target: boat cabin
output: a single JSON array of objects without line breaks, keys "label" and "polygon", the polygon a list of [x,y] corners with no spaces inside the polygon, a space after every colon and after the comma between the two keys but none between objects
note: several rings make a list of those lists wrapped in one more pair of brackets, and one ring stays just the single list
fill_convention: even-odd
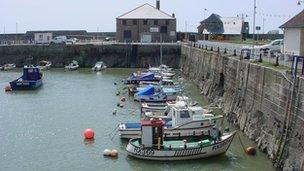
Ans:
[{"label": "boat cabin", "polygon": [[186,103],[184,102],[177,102],[176,104],[170,107],[169,108],[168,117],[172,118],[172,127],[174,127],[187,122],[194,120],[201,120],[206,118],[207,117],[213,117],[213,115],[211,114],[206,114],[204,109],[202,107],[194,106],[188,107]]},{"label": "boat cabin", "polygon": [[22,79],[25,80],[35,81],[40,79],[42,78],[42,74],[39,69],[39,68],[31,66],[25,66],[23,70],[23,74]]},{"label": "boat cabin", "polygon": [[159,150],[163,143],[163,135],[165,122],[161,119],[152,118],[149,120],[145,120],[141,121],[141,130],[142,132],[141,139],[143,147],[151,148],[153,147],[157,147]]}]

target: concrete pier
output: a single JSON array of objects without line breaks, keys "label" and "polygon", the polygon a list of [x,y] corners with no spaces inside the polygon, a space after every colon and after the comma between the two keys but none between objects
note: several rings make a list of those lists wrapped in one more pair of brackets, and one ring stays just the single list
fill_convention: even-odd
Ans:
[{"label": "concrete pier", "polygon": [[[98,61],[104,61],[108,67],[139,67],[156,66],[160,64],[160,44],[111,44],[101,45],[85,44],[83,45],[32,45],[0,46],[0,64],[11,63],[15,63],[19,67],[29,64],[33,64],[35,65],[41,60],[48,60],[52,62],[52,67],[63,67],[73,60],[77,60],[81,67],[91,67]],[[174,67],[178,67],[180,58],[180,45],[174,44],[162,45],[163,63]]]}]

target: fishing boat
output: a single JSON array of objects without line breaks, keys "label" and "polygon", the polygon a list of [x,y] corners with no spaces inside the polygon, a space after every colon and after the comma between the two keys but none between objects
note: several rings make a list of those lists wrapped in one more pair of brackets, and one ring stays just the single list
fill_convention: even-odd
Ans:
[{"label": "fishing boat", "polygon": [[210,157],[218,155],[223,154],[227,151],[236,133],[237,132],[225,133],[221,133],[218,127],[214,127],[210,130],[208,134],[203,136],[194,138],[191,136],[184,138],[186,139],[171,140],[167,140],[164,138],[165,130],[165,122],[160,119],[141,120],[141,131],[142,133],[140,138],[131,139],[128,144],[126,148],[127,154],[133,157],[141,159],[154,160],[170,161],[177,160],[186,160],[204,158]]},{"label": "fishing boat", "polygon": [[159,82],[161,79],[162,78],[153,73],[149,72],[144,72],[146,73],[134,73],[126,79],[125,83],[128,84],[137,84],[142,81],[148,81]]},{"label": "fishing boat", "polygon": [[12,69],[16,68],[16,65],[14,64],[4,64],[2,69],[5,71],[14,70]]},{"label": "fishing boat", "polygon": [[92,67],[92,71],[96,71],[95,72],[103,70],[107,68],[107,67],[104,62],[100,61],[98,62],[93,66],[95,67]]},{"label": "fishing boat", "polygon": [[78,62],[74,60],[69,64],[70,65],[65,66],[65,69],[70,71],[77,70],[79,67]]},{"label": "fishing boat", "polygon": [[[201,108],[195,107],[186,107],[178,104],[172,107],[167,117],[160,118],[165,121],[164,135],[166,139],[173,139],[190,136],[201,136],[207,134],[212,127],[217,125],[221,125],[223,121],[223,115],[215,116],[212,114],[205,114]],[[119,130],[121,138],[126,138],[128,139],[133,138],[137,138],[141,136],[141,123],[139,122],[137,123],[123,123],[119,124]]]},{"label": "fishing boat", "polygon": [[37,67],[41,70],[49,70],[51,67],[52,63],[49,61],[48,61],[42,60],[44,61],[40,61],[38,66]]},{"label": "fishing boat", "polygon": [[39,88],[42,84],[42,73],[41,73],[39,68],[38,67],[30,66],[25,66],[23,69],[23,75],[19,78],[9,83],[12,90],[31,90]]},{"label": "fishing boat", "polygon": [[177,99],[178,93],[174,88],[161,88],[161,90],[157,90],[156,92],[156,87],[152,85],[149,85],[142,90],[138,92],[134,95],[134,99],[135,101],[144,102],[160,102],[173,101]]}]

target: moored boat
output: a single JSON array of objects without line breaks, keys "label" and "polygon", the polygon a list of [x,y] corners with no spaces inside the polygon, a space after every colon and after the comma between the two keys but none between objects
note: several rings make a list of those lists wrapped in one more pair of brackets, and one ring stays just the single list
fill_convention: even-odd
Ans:
[{"label": "moored boat", "polygon": [[41,73],[39,68],[38,67],[30,66],[25,66],[23,69],[23,75],[19,78],[9,83],[12,90],[31,90],[39,88],[42,84],[42,73]]},{"label": "moored boat", "polygon": [[14,70],[12,69],[16,68],[16,65],[14,64],[4,64],[2,69],[5,71]]},{"label": "moored boat", "polygon": [[92,71],[97,71],[95,72],[100,71],[106,69],[107,67],[104,62],[100,61],[98,61],[94,66],[93,68],[92,66]]},{"label": "moored boat", "polygon": [[37,67],[41,70],[49,70],[51,67],[52,63],[50,61],[46,61],[42,60],[44,61],[40,61]]},{"label": "moored boat", "polygon": [[125,83],[128,84],[137,84],[142,81],[148,81],[159,82],[161,79],[161,77],[159,77],[155,74],[150,72],[147,72],[143,73],[134,73],[126,79]]},{"label": "moored boat", "polygon": [[68,65],[64,67],[66,68],[64,69],[71,71],[77,70],[79,67],[78,62],[74,60]]},{"label": "moored boat", "polygon": [[141,122],[141,131],[142,133],[140,138],[133,139],[129,140],[126,150],[129,155],[137,158],[151,160],[162,160],[166,161],[170,160],[184,160],[204,158],[219,155],[225,153],[228,149],[233,139],[236,132],[222,134],[220,130],[216,126],[211,130],[208,135],[200,137],[194,138],[190,136],[186,139],[172,140],[168,140],[164,139],[164,129],[165,123],[163,120],[155,119],[145,120]]},{"label": "moored boat", "polygon": [[[163,117],[166,123],[164,130],[164,134],[165,138],[171,139],[190,136],[200,136],[208,134],[208,132],[213,126],[217,126],[222,124],[223,120],[223,115],[215,116],[212,114],[206,113],[199,107],[186,107],[179,104],[171,108],[167,116]],[[141,133],[141,125],[138,121],[138,123],[123,123],[119,124],[119,129],[121,138],[136,138],[140,137]]]},{"label": "moored boat", "polygon": [[151,85],[149,85],[134,95],[134,99],[135,101],[144,102],[161,102],[172,101],[176,100],[177,97],[179,92],[177,91],[173,88],[162,88],[159,90],[157,90],[155,86]]}]

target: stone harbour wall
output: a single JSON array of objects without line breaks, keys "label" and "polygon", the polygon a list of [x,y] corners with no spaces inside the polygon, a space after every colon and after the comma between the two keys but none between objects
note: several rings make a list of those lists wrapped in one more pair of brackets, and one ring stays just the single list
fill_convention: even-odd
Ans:
[{"label": "stone harbour wall", "polygon": [[247,60],[239,60],[236,57],[209,52],[194,47],[182,46],[181,51],[181,59],[180,66],[183,73],[188,78],[194,81],[201,90],[203,95],[207,96],[210,100],[221,107],[227,119],[238,126],[249,138],[256,142],[257,146],[268,155],[276,167],[285,170],[304,170],[304,107],[303,103],[304,93],[304,79],[300,77],[294,78],[287,74],[276,70],[251,63]]},{"label": "stone harbour wall", "polygon": [[[91,67],[98,61],[104,61],[108,67],[139,67],[156,66],[160,64],[160,45],[142,45],[122,44],[100,45],[85,44],[87,45],[31,45],[9,46],[0,46],[0,65],[7,63],[15,63],[19,67],[30,64],[36,65],[40,60],[48,60],[52,62],[52,67],[63,67],[68,64],[73,60],[77,60],[81,67]],[[178,67],[180,59],[180,45],[163,45],[163,63],[173,67]]]}]

